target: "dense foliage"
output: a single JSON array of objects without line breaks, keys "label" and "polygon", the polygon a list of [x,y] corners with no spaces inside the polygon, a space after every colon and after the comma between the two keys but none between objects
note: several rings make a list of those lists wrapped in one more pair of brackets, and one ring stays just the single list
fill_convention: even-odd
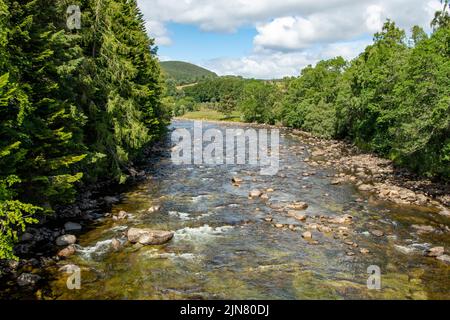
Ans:
[{"label": "dense foliage", "polygon": [[14,258],[13,243],[17,240],[18,232],[23,232],[28,224],[36,222],[40,215],[53,212],[55,205],[73,202],[78,185],[83,181],[95,181],[100,178],[110,178],[125,182],[128,164],[145,144],[151,141],[162,131],[165,124],[165,115],[160,102],[161,90],[159,66],[152,48],[154,43],[146,35],[143,19],[135,1],[105,0],[101,1],[89,0],[69,2],[80,6],[82,11],[82,29],[68,31],[66,11],[70,3],[62,0],[36,0],[22,1],[0,0],[0,258]]},{"label": "dense foliage", "polygon": [[219,102],[222,100],[227,100],[231,99],[236,102],[240,100],[244,89],[244,85],[247,80],[240,77],[228,76],[220,77],[214,79],[201,81],[194,86],[185,87],[183,90],[186,96],[192,97],[196,102],[201,103],[214,103]]}]

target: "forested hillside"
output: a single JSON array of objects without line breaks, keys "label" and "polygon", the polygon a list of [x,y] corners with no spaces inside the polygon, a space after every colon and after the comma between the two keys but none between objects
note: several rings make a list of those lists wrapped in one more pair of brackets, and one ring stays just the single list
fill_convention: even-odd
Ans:
[{"label": "forested hillside", "polygon": [[55,205],[68,203],[73,200],[80,183],[93,182],[99,179],[113,179],[123,183],[127,177],[127,164],[137,156],[142,147],[156,138],[166,125],[166,117],[160,102],[162,89],[159,65],[153,49],[153,42],[146,34],[143,19],[135,0],[74,1],[82,8],[82,28],[69,31],[66,25],[68,1],[58,0],[10,1],[0,0],[0,259],[13,257],[13,244],[17,237],[17,233],[43,215],[52,213]]},{"label": "forested hillside", "polygon": [[190,84],[195,83],[202,80],[216,78],[217,74],[201,67],[189,63],[178,61],[165,61],[161,63],[161,67],[165,74],[167,78],[173,80],[176,85]]}]

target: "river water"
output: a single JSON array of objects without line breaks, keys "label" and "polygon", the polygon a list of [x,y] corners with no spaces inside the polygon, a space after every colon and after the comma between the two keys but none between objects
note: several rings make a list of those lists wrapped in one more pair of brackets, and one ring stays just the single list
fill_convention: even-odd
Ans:
[{"label": "river water", "polygon": [[[38,297],[57,299],[384,299],[450,299],[450,266],[436,259],[423,256],[424,250],[434,246],[450,247],[450,235],[438,227],[450,224],[449,219],[439,215],[433,209],[394,205],[387,202],[377,202],[368,195],[359,193],[353,185],[331,186],[333,170],[312,168],[303,160],[308,157],[308,146],[297,137],[282,130],[280,140],[280,172],[274,176],[260,176],[258,167],[246,166],[178,166],[171,162],[169,150],[149,163],[147,170],[149,178],[125,194],[121,203],[113,207],[113,214],[125,209],[132,216],[126,221],[113,221],[109,218],[100,219],[78,238],[79,252],[74,256],[47,270],[48,276]],[[306,231],[306,224],[289,217],[277,209],[296,201],[306,202],[310,207],[303,212],[309,217],[307,223],[321,223],[325,218],[348,214],[353,216],[353,223],[341,226],[328,224],[334,231],[327,233],[312,230],[314,242],[302,239],[302,233]],[[174,239],[166,245],[141,247],[126,244],[122,233],[129,226],[175,231]],[[69,290],[66,285],[67,275],[57,269],[66,264],[75,264],[81,268],[81,290]],[[367,285],[369,266],[379,266],[381,273],[381,290],[370,290]],[[273,188],[269,201],[248,198],[249,190]],[[411,225],[430,225],[439,230],[433,233],[417,234]],[[118,251],[111,250],[111,241],[115,237],[124,242],[124,247]],[[204,129],[214,128],[223,130],[234,125],[226,124],[204,123]],[[171,127],[192,129],[192,121],[175,121]],[[231,179],[236,176],[244,180],[240,187],[232,186]],[[161,211],[150,214],[147,209],[154,205],[161,205]],[[371,230],[383,230],[385,234],[380,237],[372,234]],[[368,249],[370,254],[361,254],[360,248]],[[285,224],[285,228],[276,228],[274,224]],[[314,174],[303,177],[305,172]],[[272,216],[273,222],[265,221]]]}]

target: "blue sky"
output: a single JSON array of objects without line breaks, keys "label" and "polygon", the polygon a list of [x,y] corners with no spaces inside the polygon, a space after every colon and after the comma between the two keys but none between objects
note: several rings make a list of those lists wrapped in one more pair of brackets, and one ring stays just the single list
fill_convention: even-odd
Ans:
[{"label": "blue sky", "polygon": [[161,60],[177,60],[191,62],[207,68],[221,75],[231,74],[254,78],[270,79],[298,75],[301,69],[322,59],[328,59],[340,55],[348,59],[356,57],[372,40],[372,35],[381,29],[384,21],[389,18],[406,30],[410,30],[414,25],[418,25],[429,31],[429,24],[436,10],[441,8],[440,0],[277,0],[137,0],[144,15],[149,35],[154,38],[159,48],[159,56]]},{"label": "blue sky", "polygon": [[184,24],[170,23],[166,25],[172,44],[159,46],[159,54],[162,59],[189,61],[195,63],[204,63],[209,60],[216,58],[225,58],[223,57],[238,58],[250,54],[252,50],[252,41],[256,33],[256,29],[249,27],[240,28],[236,33],[212,32],[206,32],[201,30],[196,26]]}]

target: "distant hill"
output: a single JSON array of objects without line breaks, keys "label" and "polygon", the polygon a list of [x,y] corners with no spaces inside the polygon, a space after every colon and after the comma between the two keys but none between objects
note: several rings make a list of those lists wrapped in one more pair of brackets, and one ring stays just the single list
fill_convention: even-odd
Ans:
[{"label": "distant hill", "polygon": [[164,73],[168,76],[166,77],[173,79],[178,85],[189,84],[197,82],[203,79],[211,78],[215,78],[218,76],[215,73],[203,68],[196,65],[185,62],[177,61],[165,61],[160,63]]}]

